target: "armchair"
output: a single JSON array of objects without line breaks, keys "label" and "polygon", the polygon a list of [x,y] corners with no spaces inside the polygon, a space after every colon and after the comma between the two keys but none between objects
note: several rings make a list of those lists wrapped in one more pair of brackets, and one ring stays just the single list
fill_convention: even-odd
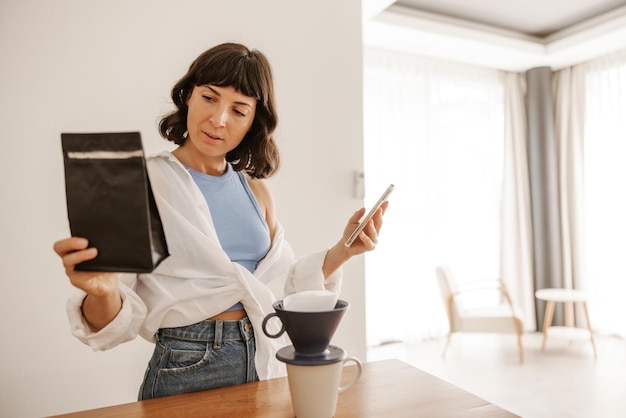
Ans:
[{"label": "armchair", "polygon": [[[450,328],[446,343],[442,353],[444,357],[450,342],[453,333],[463,332],[510,333],[517,334],[519,353],[519,361],[523,364],[523,347],[522,343],[523,325],[521,317],[516,314],[509,294],[503,280],[494,280],[476,283],[469,286],[461,286],[457,284],[451,271],[447,265],[443,264],[436,267],[436,273]],[[498,292],[502,303],[492,306],[475,306],[471,307],[465,306],[463,300],[466,295],[472,292],[483,292],[485,291]]]}]

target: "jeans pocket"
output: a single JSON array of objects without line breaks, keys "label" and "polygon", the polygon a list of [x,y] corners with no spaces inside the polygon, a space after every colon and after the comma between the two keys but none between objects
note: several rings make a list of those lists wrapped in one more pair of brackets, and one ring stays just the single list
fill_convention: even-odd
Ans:
[{"label": "jeans pocket", "polygon": [[178,373],[187,371],[196,368],[201,367],[209,361],[209,350],[200,351],[198,350],[180,350],[172,349],[169,354],[167,362],[165,367],[161,369],[161,373]]},{"label": "jeans pocket", "polygon": [[165,344],[165,351],[159,372],[161,374],[171,374],[184,373],[204,366],[209,360],[211,348],[210,343],[198,341],[192,341],[172,340]]},{"label": "jeans pocket", "polygon": [[207,381],[211,377],[207,372],[211,362],[211,348],[207,347],[204,351],[196,350],[186,350],[174,349],[168,350],[164,359],[163,366],[156,371],[152,391],[154,397],[159,397],[198,391],[208,389],[210,386]]}]

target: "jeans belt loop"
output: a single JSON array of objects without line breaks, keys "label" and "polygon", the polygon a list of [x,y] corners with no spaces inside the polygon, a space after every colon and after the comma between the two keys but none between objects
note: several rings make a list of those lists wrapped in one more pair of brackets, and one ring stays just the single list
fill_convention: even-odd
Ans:
[{"label": "jeans belt loop", "polygon": [[215,334],[213,347],[214,349],[218,349],[221,347],[223,335],[223,326],[224,324],[222,320],[216,320],[215,323]]}]

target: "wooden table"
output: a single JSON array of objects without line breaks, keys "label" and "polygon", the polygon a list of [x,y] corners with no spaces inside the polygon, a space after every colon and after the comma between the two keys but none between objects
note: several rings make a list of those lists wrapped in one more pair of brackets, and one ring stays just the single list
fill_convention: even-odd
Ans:
[{"label": "wooden table", "polygon": [[[587,306],[589,296],[585,291],[574,289],[550,288],[536,290],[535,296],[539,299],[547,301],[543,327],[543,338],[541,351],[544,352],[548,335],[571,340],[587,339],[591,341],[594,357],[597,358],[597,354]],[[573,316],[573,303],[581,303],[583,308],[587,326],[586,330],[575,326]],[[565,326],[552,326],[553,317],[555,309],[555,303],[560,302],[565,304]]]},{"label": "wooden table", "polygon": [[[384,360],[363,364],[362,376],[354,387],[339,396],[335,418],[348,417],[447,417],[511,417],[515,415],[436,377],[398,360]],[[59,416],[66,417],[258,417],[285,418],[294,416],[286,377],[211,390],[160,398],[74,413]],[[342,381],[346,383],[356,370],[356,366],[346,366]]]}]

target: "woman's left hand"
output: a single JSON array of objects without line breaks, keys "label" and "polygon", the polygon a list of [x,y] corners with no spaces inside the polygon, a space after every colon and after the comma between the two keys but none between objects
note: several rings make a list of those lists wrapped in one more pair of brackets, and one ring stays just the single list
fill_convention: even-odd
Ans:
[{"label": "woman's left hand", "polygon": [[377,210],[372,218],[354,241],[349,247],[345,247],[345,242],[360,223],[360,219],[365,215],[365,208],[362,208],[353,214],[344,230],[344,232],[340,244],[346,249],[347,253],[350,257],[356,255],[375,249],[376,245],[378,242],[378,236],[383,223],[383,216],[388,206],[389,202],[385,201],[379,209]]}]

